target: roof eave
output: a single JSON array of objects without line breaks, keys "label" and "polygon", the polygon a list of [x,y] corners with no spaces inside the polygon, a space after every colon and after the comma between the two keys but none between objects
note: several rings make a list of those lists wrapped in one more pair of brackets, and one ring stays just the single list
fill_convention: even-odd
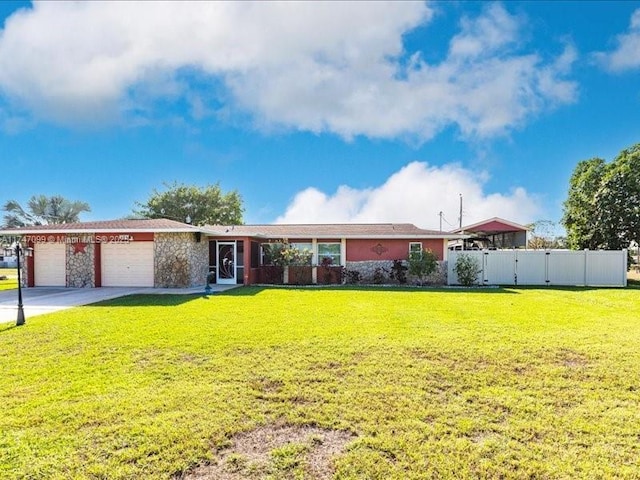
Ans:
[{"label": "roof eave", "polygon": [[342,234],[326,235],[315,235],[311,234],[303,235],[270,235],[262,233],[234,232],[216,232],[204,231],[205,235],[212,237],[253,237],[257,238],[274,239],[286,238],[290,240],[293,239],[334,239],[338,238],[351,239],[370,239],[374,240],[393,239],[438,239],[445,240],[470,238],[469,234],[453,234],[449,233],[445,234],[404,234],[386,235],[382,234],[372,235],[346,235]]},{"label": "roof eave", "polygon": [[110,233],[187,233],[203,232],[201,230],[196,228],[190,229],[180,228],[182,229],[172,228],[110,228],[108,229],[43,229],[31,230],[27,229],[21,230],[0,230],[0,235],[27,235],[50,234],[71,234]]}]

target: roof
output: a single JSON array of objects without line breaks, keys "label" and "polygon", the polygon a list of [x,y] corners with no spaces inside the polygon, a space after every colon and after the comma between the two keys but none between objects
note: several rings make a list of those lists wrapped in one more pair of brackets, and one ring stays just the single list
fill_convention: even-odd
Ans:
[{"label": "roof", "polygon": [[423,238],[445,239],[452,238],[462,238],[460,234],[421,229],[412,224],[406,223],[397,224],[392,223],[370,224],[271,224],[226,226],[216,225],[203,227],[203,231],[209,236],[225,236],[230,237],[247,236],[285,239],[310,238]]},{"label": "roof", "polygon": [[495,217],[470,225],[465,226],[460,229],[453,230],[453,232],[482,232],[491,233],[506,232],[527,231],[531,230],[527,227],[498,217]]},{"label": "roof", "polygon": [[161,218],[159,219],[144,219],[99,221],[57,224],[31,226],[0,230],[0,234],[16,235],[23,234],[54,233],[79,233],[90,232],[94,233],[115,232],[189,232],[201,231],[200,229],[191,225],[168,219]]},{"label": "roof", "polygon": [[466,235],[422,229],[412,224],[406,223],[338,224],[275,224],[222,226],[218,225],[198,227],[168,219],[136,219],[132,220],[115,220],[31,226],[11,229],[0,230],[0,234],[11,235],[34,234],[44,233],[49,234],[127,232],[202,232],[209,236],[224,237],[258,237],[272,239],[304,239],[313,238],[324,239],[348,238],[359,239],[374,238],[378,239],[391,238],[448,239],[466,238]]}]

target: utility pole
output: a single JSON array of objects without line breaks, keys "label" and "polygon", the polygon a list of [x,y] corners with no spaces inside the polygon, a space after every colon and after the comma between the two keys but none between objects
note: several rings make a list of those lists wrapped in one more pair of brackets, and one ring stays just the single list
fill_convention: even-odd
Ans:
[{"label": "utility pole", "polygon": [[463,198],[461,192],[459,195],[460,199],[459,216],[459,227],[461,231],[462,229],[462,222],[463,204]]},{"label": "utility pole", "polygon": [[441,210],[438,215],[439,215],[440,220],[439,227],[439,231],[442,232],[442,225],[443,217],[443,213]]}]

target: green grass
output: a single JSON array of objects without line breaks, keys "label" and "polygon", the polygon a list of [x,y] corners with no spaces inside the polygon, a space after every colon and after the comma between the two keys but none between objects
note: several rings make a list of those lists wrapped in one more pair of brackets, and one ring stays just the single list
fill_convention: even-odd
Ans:
[{"label": "green grass", "polygon": [[17,269],[13,268],[0,268],[0,276],[5,276],[9,277],[5,280],[0,280],[0,290],[17,289]]},{"label": "green grass", "polygon": [[[640,303],[637,289],[511,289],[410,291],[375,289],[264,289],[247,287],[207,298],[175,296],[135,296],[29,319],[25,327],[0,326],[0,478],[132,478],[168,478],[212,457],[212,449],[226,447],[235,433],[277,422],[347,430],[357,435],[336,462],[336,479],[510,478],[638,478],[640,468]],[[295,445],[272,452],[273,460],[292,478],[302,478]]]}]

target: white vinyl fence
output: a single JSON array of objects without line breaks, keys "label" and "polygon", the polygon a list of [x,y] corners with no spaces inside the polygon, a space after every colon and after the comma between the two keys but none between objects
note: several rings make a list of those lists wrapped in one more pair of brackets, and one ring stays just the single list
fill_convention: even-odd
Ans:
[{"label": "white vinyl fence", "polygon": [[485,250],[481,251],[449,251],[447,283],[452,286],[459,283],[454,269],[457,258],[462,254],[468,255],[477,259],[480,271],[478,275],[478,283],[484,285],[523,285],[590,286],[627,286],[627,250],[613,251],[519,250]]}]

